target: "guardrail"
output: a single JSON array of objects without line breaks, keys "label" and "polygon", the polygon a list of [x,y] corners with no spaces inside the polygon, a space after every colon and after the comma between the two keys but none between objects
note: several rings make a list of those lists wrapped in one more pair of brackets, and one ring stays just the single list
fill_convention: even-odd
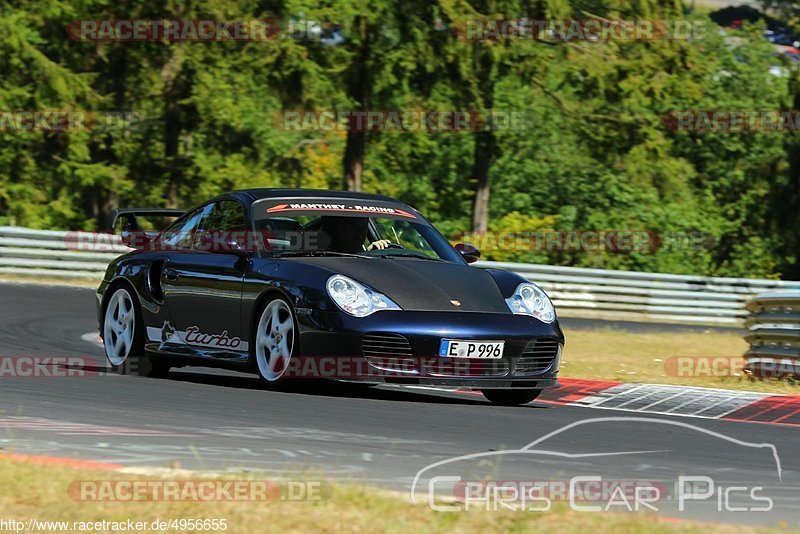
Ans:
[{"label": "guardrail", "polygon": [[744,337],[751,347],[745,354],[747,364],[746,368],[756,376],[771,377],[800,376],[800,291],[767,292],[758,295],[747,302],[746,308],[750,315],[744,323],[750,332]]},{"label": "guardrail", "polygon": [[66,279],[77,279],[100,280],[111,260],[130,249],[122,244],[118,236],[108,234],[108,241],[98,242],[97,234],[86,232],[73,232],[34,230],[25,228],[1,226],[0,231],[0,274]]},{"label": "guardrail", "polygon": [[[480,261],[473,265],[483,268],[500,268],[516,272],[540,285],[550,296],[562,315],[607,317],[719,324],[742,325],[748,314],[745,304],[755,295],[771,291],[800,290],[800,282],[772,280],[709,277],[565,267],[545,265]],[[121,244],[118,236],[108,234],[108,239],[97,240],[97,233],[46,231],[14,227],[0,227],[0,275],[5,274],[52,278],[100,280],[110,260],[130,249]]]},{"label": "guardrail", "polygon": [[477,267],[498,268],[513,271],[537,283],[548,293],[561,315],[590,316],[596,315],[636,319],[690,322],[705,324],[742,325],[748,313],[744,306],[750,298],[759,293],[772,290],[800,289],[800,282],[756,279],[710,277],[566,267],[532,264],[496,262],[476,262]]}]

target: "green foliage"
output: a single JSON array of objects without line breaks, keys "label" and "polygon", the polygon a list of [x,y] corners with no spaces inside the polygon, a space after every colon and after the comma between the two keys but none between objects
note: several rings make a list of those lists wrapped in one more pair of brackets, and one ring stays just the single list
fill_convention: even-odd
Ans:
[{"label": "green foliage", "polygon": [[[132,131],[56,133],[0,131],[0,222],[41,228],[100,229],[115,206],[187,206],[227,190],[259,186],[337,188],[341,184],[346,132],[287,132],[277,127],[277,115],[283,110],[353,110],[352,83],[366,83],[371,109],[404,109],[500,111],[526,114],[530,129],[494,131],[490,173],[489,228],[492,232],[645,231],[654,238],[650,249],[626,252],[531,249],[485,251],[490,259],[625,269],[738,276],[776,276],[797,264],[797,254],[786,245],[797,237],[772,215],[783,200],[774,190],[789,183],[785,133],[677,133],[665,128],[664,116],[679,110],[771,110],[793,105],[787,80],[768,73],[776,54],[757,24],[723,37],[709,20],[697,14],[687,18],[707,24],[705,35],[693,40],[583,42],[479,41],[460,39],[452,30],[467,19],[566,18],[685,19],[680,2],[467,0],[377,0],[368,4],[353,0],[303,0],[179,2],[84,0],[77,2],[50,0],[28,4],[10,3],[0,17],[0,110],[135,110],[143,120]],[[365,190],[396,196],[421,209],[449,238],[470,231],[475,184],[473,169],[477,135],[469,132],[368,133],[363,180]],[[289,38],[262,42],[172,43],[87,42],[70,40],[65,29],[74,19],[133,18],[306,19],[343,23],[346,42],[336,46]],[[685,236],[703,236],[690,245]]]}]

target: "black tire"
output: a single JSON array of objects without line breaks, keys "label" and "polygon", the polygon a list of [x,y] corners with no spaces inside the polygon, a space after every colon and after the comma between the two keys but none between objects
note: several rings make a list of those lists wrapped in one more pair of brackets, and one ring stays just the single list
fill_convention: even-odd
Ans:
[{"label": "black tire", "polygon": [[[120,284],[109,289],[111,294],[107,300],[103,309],[103,323],[101,330],[105,355],[113,373],[118,374],[158,378],[166,376],[172,367],[156,356],[146,354],[144,347],[145,340],[143,320],[139,301],[135,292],[126,285]],[[119,316],[119,304],[124,301],[126,314],[132,314],[133,324],[130,330],[130,337],[123,336],[127,341],[121,349],[116,343],[121,334],[111,326],[108,319],[116,321]],[[117,310],[109,315],[110,306],[117,306]]]},{"label": "black tire", "polygon": [[[284,376],[297,347],[297,334],[298,330],[296,316],[292,306],[286,299],[276,295],[266,300],[260,308],[255,320],[251,340],[251,347],[250,351],[252,363],[255,371],[261,379],[264,386],[271,389],[278,389],[286,386],[287,382],[291,382],[291,377]],[[280,331],[273,335],[276,328]],[[274,323],[277,316],[277,325]]]},{"label": "black tire", "polygon": [[542,390],[518,389],[485,389],[480,391],[488,401],[494,404],[504,406],[515,406],[527,404],[536,399],[540,394]]}]

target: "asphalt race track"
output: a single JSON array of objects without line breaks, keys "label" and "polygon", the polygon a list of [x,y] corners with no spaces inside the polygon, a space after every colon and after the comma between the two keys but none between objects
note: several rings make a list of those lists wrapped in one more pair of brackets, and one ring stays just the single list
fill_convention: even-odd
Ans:
[{"label": "asphalt race track", "polygon": [[[5,452],[84,458],[131,466],[167,466],[208,470],[263,470],[271,476],[291,476],[301,470],[339,479],[362,481],[408,493],[419,471],[437,462],[445,462],[421,472],[416,490],[424,502],[431,487],[440,495],[452,495],[454,490],[435,476],[460,477],[463,480],[569,481],[576,476],[600,476],[605,481],[653,481],[664,497],[655,504],[660,513],[680,517],[799,527],[800,521],[800,457],[796,453],[800,432],[797,427],[679,417],[638,415],[627,412],[538,403],[516,408],[495,407],[472,393],[390,387],[366,388],[306,380],[287,392],[266,391],[254,376],[202,368],[178,369],[162,380],[113,375],[82,377],[0,378],[0,449]],[[0,357],[88,356],[105,366],[101,348],[81,337],[97,330],[92,289],[0,283]],[[688,485],[681,491],[673,486],[679,476],[710,477],[715,487],[696,485],[692,491],[705,496],[685,501],[685,511],[678,510],[677,494],[690,494]],[[570,328],[589,328],[604,324],[588,320],[564,320],[568,344]],[[625,329],[647,328],[626,322]],[[455,458],[480,453],[484,456]]]}]

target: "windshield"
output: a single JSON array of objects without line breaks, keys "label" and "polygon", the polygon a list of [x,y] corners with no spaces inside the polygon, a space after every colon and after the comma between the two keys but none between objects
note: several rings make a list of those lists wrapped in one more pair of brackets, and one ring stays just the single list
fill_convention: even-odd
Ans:
[{"label": "windshield", "polygon": [[364,257],[401,258],[463,262],[448,242],[426,221],[417,215],[396,206],[365,204],[361,202],[356,206],[350,206],[344,201],[335,200],[333,205],[329,199],[326,203],[314,203],[305,201],[301,204],[287,204],[283,202],[258,202],[253,205],[256,232],[264,235],[263,241],[268,254],[275,256],[355,255]]}]

